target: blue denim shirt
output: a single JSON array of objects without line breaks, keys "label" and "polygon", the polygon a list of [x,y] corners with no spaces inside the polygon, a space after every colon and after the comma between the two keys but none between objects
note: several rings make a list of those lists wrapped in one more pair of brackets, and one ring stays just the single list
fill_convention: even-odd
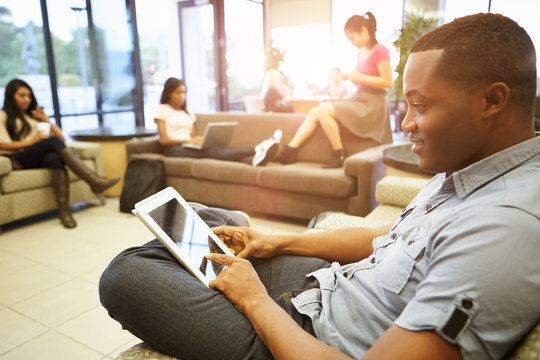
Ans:
[{"label": "blue denim shirt", "polygon": [[373,239],[374,252],[367,258],[359,262],[343,266],[337,263],[309,274],[319,280],[320,288],[308,290],[292,300],[300,313],[308,315],[312,320],[315,333],[320,340],[356,358],[362,356],[392,324],[414,331],[433,330],[448,341],[459,345],[464,359],[493,359],[502,357],[540,318],[540,191],[540,138],[538,137],[504,150],[449,176],[442,174],[435,176],[401,214],[389,234]]}]

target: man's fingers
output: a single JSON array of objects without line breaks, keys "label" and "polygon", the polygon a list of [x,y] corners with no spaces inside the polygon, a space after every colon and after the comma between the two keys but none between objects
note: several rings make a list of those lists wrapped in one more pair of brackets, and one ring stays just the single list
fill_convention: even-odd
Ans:
[{"label": "man's fingers", "polygon": [[231,226],[223,225],[221,226],[213,227],[212,230],[215,234],[219,235],[221,234],[229,236],[233,236],[235,234],[243,234],[243,227]]},{"label": "man's fingers", "polygon": [[232,235],[230,230],[229,229],[228,230],[229,226],[217,226],[210,229],[217,235],[220,236],[230,236]]},{"label": "man's fingers", "polygon": [[219,226],[211,229],[222,241],[226,242],[228,241],[236,243],[245,244],[247,239],[247,237],[243,228],[231,226]]},{"label": "man's fingers", "polygon": [[235,257],[223,254],[211,253],[212,254],[207,254],[205,257],[209,260],[222,264],[226,266],[229,266],[234,263],[238,261]]},{"label": "man's fingers", "polygon": [[246,259],[250,257],[250,255],[247,248],[244,248],[243,250],[239,252],[236,256],[237,258],[241,258]]}]

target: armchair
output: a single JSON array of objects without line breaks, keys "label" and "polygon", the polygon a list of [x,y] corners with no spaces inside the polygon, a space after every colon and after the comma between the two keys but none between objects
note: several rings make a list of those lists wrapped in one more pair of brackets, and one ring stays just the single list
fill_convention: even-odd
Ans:
[{"label": "armchair", "polygon": [[[4,224],[48,211],[55,210],[57,206],[52,187],[50,172],[46,169],[29,169],[13,171],[9,158],[0,155],[0,226]],[[68,145],[75,150],[86,165],[100,175],[104,175],[104,171],[101,148],[98,144],[85,142],[74,142]],[[69,170],[68,174],[70,182],[70,204],[97,199],[104,205],[104,196],[94,194],[88,185]]]}]

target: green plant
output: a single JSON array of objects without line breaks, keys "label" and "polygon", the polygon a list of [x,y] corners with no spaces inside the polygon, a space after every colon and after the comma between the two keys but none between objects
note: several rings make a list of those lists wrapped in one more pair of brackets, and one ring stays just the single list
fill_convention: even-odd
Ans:
[{"label": "green plant", "polygon": [[423,14],[419,14],[409,13],[406,17],[406,19],[398,33],[398,37],[393,44],[399,51],[400,55],[400,59],[395,70],[398,75],[394,84],[396,97],[398,99],[403,99],[403,94],[402,90],[403,84],[403,73],[406,61],[409,55],[411,47],[417,38],[433,29],[437,26],[438,19],[424,16]]}]

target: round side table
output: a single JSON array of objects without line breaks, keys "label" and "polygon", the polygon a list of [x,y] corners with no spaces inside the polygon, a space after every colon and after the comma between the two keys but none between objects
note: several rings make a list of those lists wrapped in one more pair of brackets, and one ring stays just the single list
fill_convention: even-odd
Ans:
[{"label": "round side table", "polygon": [[422,170],[418,166],[418,156],[411,151],[412,144],[404,144],[400,145],[391,146],[383,150],[383,162],[388,165],[386,175],[392,175],[410,177],[431,178],[436,174]]},{"label": "round side table", "polygon": [[154,136],[158,133],[154,130],[143,128],[108,128],[104,127],[100,128],[71,131],[69,135],[73,140],[99,143],[101,146],[105,175],[108,177],[120,176],[121,180],[106,191],[106,195],[110,197],[115,197],[120,196],[123,186],[123,178],[127,165],[126,141],[132,138]]}]

